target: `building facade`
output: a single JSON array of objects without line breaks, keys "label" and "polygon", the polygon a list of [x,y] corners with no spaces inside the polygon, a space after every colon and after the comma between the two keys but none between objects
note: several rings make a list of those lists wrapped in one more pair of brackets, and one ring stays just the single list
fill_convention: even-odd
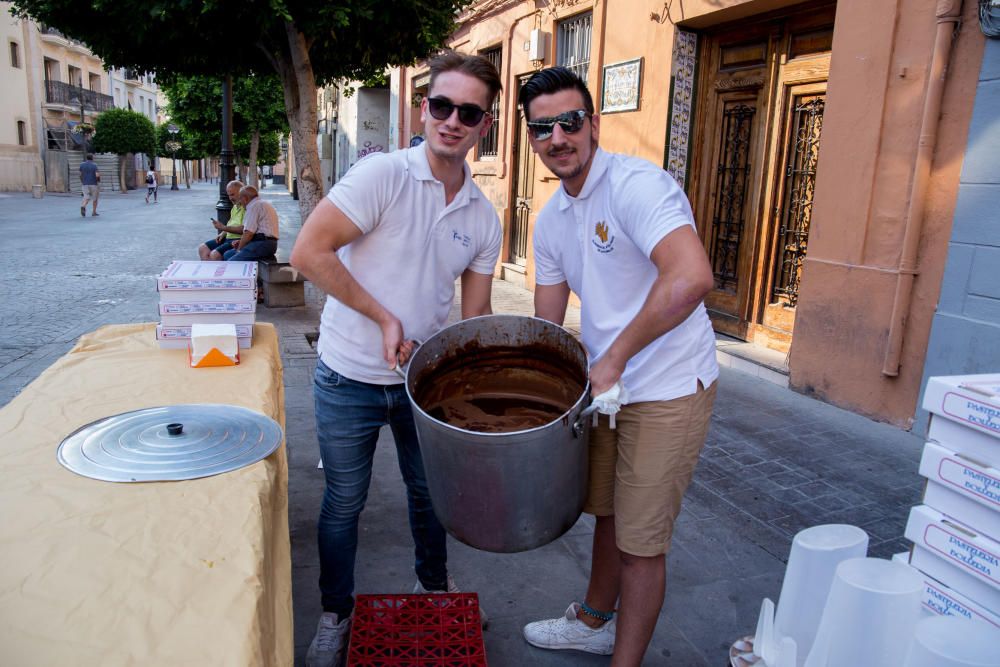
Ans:
[{"label": "building facade", "polygon": [[[77,188],[75,169],[87,147],[85,134],[73,130],[81,123],[92,124],[97,114],[113,107],[113,99],[108,93],[110,80],[101,60],[91,53],[83,43],[69,38],[53,28],[30,21],[11,18],[10,3],[4,2],[0,4],[0,24],[4,39],[5,61],[0,69],[0,84],[4,84],[5,100],[0,116],[0,190],[25,190],[39,184],[49,191],[62,192]],[[102,187],[115,187],[117,179],[117,175],[102,182]]]},{"label": "building facade", "polygon": [[153,75],[149,73],[142,73],[135,70],[120,68],[113,68],[108,71],[109,81],[109,90],[115,107],[137,111],[143,114],[155,125],[158,121],[159,113],[158,88]]},{"label": "building facade", "polygon": [[5,93],[5,102],[0,107],[0,191],[27,191],[37,184],[44,184],[44,174],[39,147],[44,137],[40,126],[39,99],[40,89],[37,83],[37,73],[32,72],[31,50],[35,48],[33,26],[28,22],[15,19],[9,13],[9,3],[0,3],[0,38],[5,53],[0,58],[0,87]]},{"label": "building facade", "polygon": [[[98,114],[113,107],[112,97],[108,95],[109,79],[101,59],[92,54],[83,43],[69,38],[53,28],[33,23],[37,32],[43,89],[41,113],[45,134],[41,155],[45,165],[46,189],[55,192],[75,191],[79,189],[77,167],[83,154],[90,149],[86,135],[73,131],[78,123],[92,124]],[[115,174],[111,178],[102,180],[102,188],[117,187],[118,173],[113,160],[105,160],[104,164],[99,163],[103,173]]]},{"label": "building facade", "polygon": [[[642,157],[666,168],[687,192],[716,280],[707,303],[716,331],[783,355],[791,388],[907,429],[913,424],[934,312],[939,296],[985,39],[976,22],[977,2],[902,0],[874,3],[857,0],[694,0],[684,3],[612,0],[555,0],[542,4],[517,0],[482,0],[467,7],[448,45],[493,59],[505,85],[496,108],[496,130],[479,144],[470,161],[475,180],[492,200],[504,225],[505,243],[498,275],[533,285],[532,231],[537,213],[559,184],[531,152],[516,99],[519,84],[540,67],[565,64],[586,79],[601,117],[601,145],[608,150]],[[398,147],[420,131],[418,103],[427,93],[427,67],[400,69],[393,114]]]},{"label": "building facade", "polygon": [[[158,96],[159,91],[153,75],[126,68],[112,68],[108,70],[109,84],[109,91],[115,107],[140,112],[155,125],[159,122],[160,112]],[[126,172],[130,187],[145,188],[145,174],[150,165],[150,157],[142,154],[132,154]],[[168,184],[171,171],[170,160],[161,160],[159,165],[161,182]]]}]

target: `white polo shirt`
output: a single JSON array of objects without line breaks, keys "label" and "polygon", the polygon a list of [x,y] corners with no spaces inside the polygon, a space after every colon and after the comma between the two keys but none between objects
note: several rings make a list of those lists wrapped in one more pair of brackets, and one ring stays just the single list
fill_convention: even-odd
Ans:
[{"label": "white polo shirt", "polygon": [[[424,341],[445,325],[454,297],[455,280],[467,269],[491,276],[500,252],[501,226],[493,206],[475,184],[466,164],[464,184],[451,203],[446,206],[444,185],[433,176],[428,163],[426,143],[414,148],[373,154],[356,163],[332,189],[327,196],[364,234],[337,252],[340,259],[360,285],[401,321],[405,338]],[[382,332],[376,323],[329,295],[321,319],[318,349],[321,360],[332,369],[350,379],[375,384],[395,384],[402,381],[382,357]]]},{"label": "white polo shirt", "polygon": [[[582,338],[592,363],[599,359],[641,308],[658,273],[649,255],[663,237],[684,225],[695,226],[687,198],[669,174],[646,160],[605,152],[598,148],[583,188],[576,198],[569,196],[561,186],[539,214],[534,233],[536,280],[539,285],[554,285],[565,281],[581,300]],[[628,362],[622,378],[630,403],[679,398],[696,392],[699,379],[707,389],[718,377],[713,330],[703,304],[699,304],[686,320],[642,349]]]}]

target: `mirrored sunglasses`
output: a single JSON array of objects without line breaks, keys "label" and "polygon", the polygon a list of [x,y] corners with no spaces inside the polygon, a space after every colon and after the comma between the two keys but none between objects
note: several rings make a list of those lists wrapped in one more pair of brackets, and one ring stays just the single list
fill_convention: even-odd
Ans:
[{"label": "mirrored sunglasses", "polygon": [[555,125],[558,124],[563,132],[567,134],[573,134],[579,131],[584,125],[584,121],[589,115],[585,109],[579,109],[562,113],[554,117],[548,118],[541,118],[527,122],[528,131],[535,140],[547,140],[553,133]]},{"label": "mirrored sunglasses", "polygon": [[446,98],[436,97],[428,98],[428,109],[432,117],[438,120],[447,120],[452,114],[457,107],[459,121],[464,125],[470,127],[476,127],[487,112],[483,109],[473,104],[468,104],[456,105]]}]

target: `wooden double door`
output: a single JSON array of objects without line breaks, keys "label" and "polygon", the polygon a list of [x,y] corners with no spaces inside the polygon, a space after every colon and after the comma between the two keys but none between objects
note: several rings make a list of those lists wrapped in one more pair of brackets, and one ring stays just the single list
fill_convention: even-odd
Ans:
[{"label": "wooden double door", "polygon": [[835,5],[810,3],[810,10],[769,16],[703,35],[699,59],[698,108],[694,110],[691,199],[700,233],[713,268],[715,287],[705,301],[716,330],[786,352],[791,342],[803,262],[807,252],[831,53]]}]

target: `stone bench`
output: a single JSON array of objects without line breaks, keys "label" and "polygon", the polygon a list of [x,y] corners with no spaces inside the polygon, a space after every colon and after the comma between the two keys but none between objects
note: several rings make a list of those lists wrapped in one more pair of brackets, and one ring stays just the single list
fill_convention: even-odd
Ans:
[{"label": "stone bench", "polygon": [[279,252],[277,256],[258,261],[258,285],[259,291],[263,296],[263,304],[268,307],[289,307],[305,305],[304,290],[305,276],[289,264],[286,253]]}]

